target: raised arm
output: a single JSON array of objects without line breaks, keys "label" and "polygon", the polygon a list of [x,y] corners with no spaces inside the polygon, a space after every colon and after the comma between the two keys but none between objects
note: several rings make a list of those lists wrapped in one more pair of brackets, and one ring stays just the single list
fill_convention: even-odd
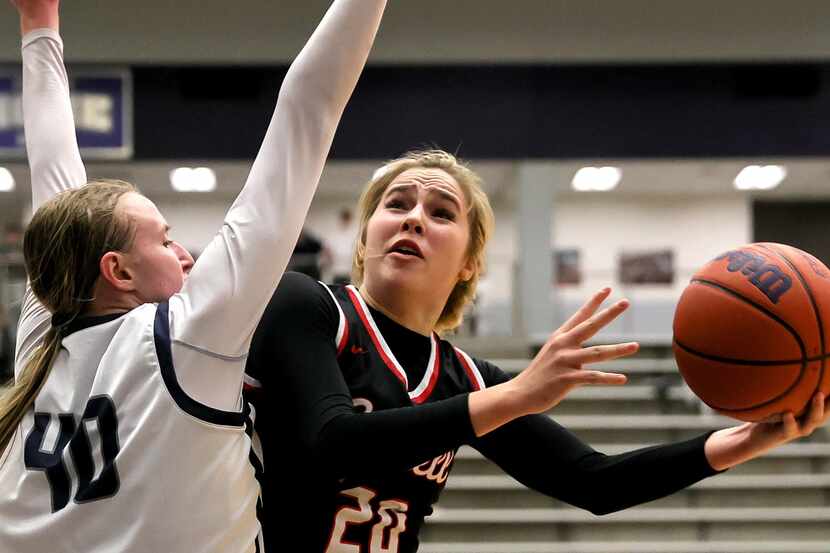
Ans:
[{"label": "raised arm", "polygon": [[[68,79],[63,60],[63,45],[59,35],[59,0],[12,0],[20,16],[22,38],[24,130],[32,184],[32,205],[33,211],[57,193],[86,183],[86,173],[79,154],[70,100]],[[38,345],[49,326],[49,314],[27,288],[23,302],[17,336],[16,359],[27,358]]]},{"label": "raised arm", "polygon": [[253,332],[288,262],[319,180],[338,122],[366,61],[386,4],[385,0],[336,0],[286,75],[269,128],[245,186],[226,216],[224,225],[197,262],[182,292],[170,301],[174,344],[189,350],[207,352],[214,359],[241,360],[247,353]]}]

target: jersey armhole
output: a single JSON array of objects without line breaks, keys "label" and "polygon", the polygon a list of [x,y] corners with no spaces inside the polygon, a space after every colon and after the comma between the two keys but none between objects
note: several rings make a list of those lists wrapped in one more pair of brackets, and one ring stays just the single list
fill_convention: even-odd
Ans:
[{"label": "jersey armhole", "polygon": [[480,372],[473,359],[465,352],[459,348],[453,346],[454,350],[472,385],[473,391],[478,391],[486,389],[486,384]]},{"label": "jersey armhole", "polygon": [[169,305],[167,301],[157,305],[154,326],[154,339],[156,352],[163,380],[168,391],[177,405],[188,414],[205,422],[218,425],[238,427],[244,427],[246,415],[244,401],[242,410],[238,412],[219,410],[199,402],[188,395],[182,388],[178,381],[173,363],[169,324]]},{"label": "jersey armhole", "polygon": [[349,332],[348,325],[343,311],[339,303],[330,288],[322,282],[318,283],[324,288],[331,298],[338,312],[339,319],[337,332],[335,338],[335,344],[337,351],[337,356],[339,357],[348,342]]}]

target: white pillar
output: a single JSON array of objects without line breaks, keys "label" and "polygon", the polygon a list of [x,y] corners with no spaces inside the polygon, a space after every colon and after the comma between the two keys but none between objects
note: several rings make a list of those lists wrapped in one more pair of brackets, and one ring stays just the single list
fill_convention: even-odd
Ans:
[{"label": "white pillar", "polygon": [[551,300],[553,267],[551,237],[555,171],[550,162],[523,161],[518,166],[518,196],[516,210],[517,247],[514,302],[518,312],[516,333],[524,336],[532,343],[538,344],[544,342],[552,331],[555,318]]}]

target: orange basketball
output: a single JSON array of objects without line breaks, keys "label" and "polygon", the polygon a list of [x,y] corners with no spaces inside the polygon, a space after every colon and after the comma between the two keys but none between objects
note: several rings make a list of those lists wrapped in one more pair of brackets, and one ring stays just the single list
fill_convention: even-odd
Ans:
[{"label": "orange basketball", "polygon": [[680,372],[688,385],[701,400],[722,414],[745,421],[759,421],[787,411],[800,415],[816,391],[830,392],[830,369],[827,362],[830,339],[830,270],[812,255],[787,245],[771,243],[755,243],[720,255],[700,269],[693,277],[679,300],[673,323],[673,349]]}]

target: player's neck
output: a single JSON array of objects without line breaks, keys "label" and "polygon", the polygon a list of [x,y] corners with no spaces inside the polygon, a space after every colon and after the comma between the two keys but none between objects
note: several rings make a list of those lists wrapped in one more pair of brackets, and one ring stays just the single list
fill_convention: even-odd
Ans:
[{"label": "player's neck", "polygon": [[364,283],[360,290],[362,296],[369,306],[379,311],[393,321],[408,329],[425,336],[431,336],[443,309],[443,305],[429,305],[421,295],[396,292],[384,293],[383,287],[372,287],[368,283]]}]

